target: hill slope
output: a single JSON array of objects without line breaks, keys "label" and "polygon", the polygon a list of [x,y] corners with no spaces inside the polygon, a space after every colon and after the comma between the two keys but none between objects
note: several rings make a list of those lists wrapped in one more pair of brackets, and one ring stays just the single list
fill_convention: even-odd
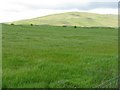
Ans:
[{"label": "hill slope", "polygon": [[25,20],[17,21],[12,23],[19,24],[29,24],[44,25],[51,25],[60,26],[64,25],[73,26],[75,25],[80,26],[86,26],[90,27],[88,26],[103,27],[117,27],[118,20],[117,15],[105,15],[99,14],[80,12],[70,12],[66,13],[63,13],[50,15],[36,18]]}]

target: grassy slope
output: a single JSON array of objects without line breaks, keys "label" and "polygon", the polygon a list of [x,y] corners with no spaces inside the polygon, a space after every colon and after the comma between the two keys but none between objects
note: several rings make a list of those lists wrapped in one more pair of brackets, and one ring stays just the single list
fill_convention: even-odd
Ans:
[{"label": "grassy slope", "polygon": [[98,85],[112,78],[117,76],[117,33],[117,29],[97,28],[76,28],[76,29],[72,27],[38,26],[13,26],[3,25],[3,87],[27,87],[31,88],[36,87],[46,87],[44,88],[53,87],[93,87]]},{"label": "grassy slope", "polygon": [[64,13],[51,15],[42,17],[34,18],[35,19],[24,20],[13,22],[16,24],[29,24],[34,23],[32,24],[52,25],[56,25],[60,26],[62,25],[75,26],[73,25],[82,26],[92,26],[103,27],[107,27],[111,26],[113,27],[117,27],[117,23],[118,25],[117,20],[118,22],[117,17],[117,15],[106,15],[96,14],[90,13],[86,13],[80,12],[82,13],[78,12],[67,12],[69,13]]}]

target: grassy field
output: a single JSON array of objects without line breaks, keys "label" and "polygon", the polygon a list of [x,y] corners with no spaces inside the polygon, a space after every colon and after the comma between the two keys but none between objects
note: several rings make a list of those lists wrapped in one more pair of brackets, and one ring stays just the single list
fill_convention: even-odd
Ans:
[{"label": "grassy field", "polygon": [[2,87],[2,24],[0,24],[0,90]]},{"label": "grassy field", "polygon": [[40,88],[63,88],[67,87],[71,88],[76,87],[76,88],[81,87],[79,88],[95,87],[104,82],[108,80],[117,76],[118,70],[117,71],[118,65],[117,61],[118,55],[117,56],[118,50],[117,44],[118,38],[118,30],[114,28],[84,28],[80,27],[78,28],[70,27],[48,26],[42,26],[18,25],[3,25],[3,80],[3,87],[5,88],[9,87],[14,88],[18,87],[20,88],[27,87],[31,88],[35,87]]},{"label": "grassy field", "polygon": [[26,20],[22,20],[14,22],[12,22],[16,24],[20,25],[18,24],[26,25],[30,25],[32,22],[32,24],[41,25],[47,25],[62,26],[64,25],[69,26],[76,26],[74,25],[80,26],[89,27],[87,26],[92,27],[90,26],[95,27],[109,27],[109,26],[113,27],[117,27],[118,25],[118,17],[117,15],[105,14],[96,14],[92,13],[78,12],[66,12],[68,13],[63,13],[50,15],[42,17],[35,18]]}]

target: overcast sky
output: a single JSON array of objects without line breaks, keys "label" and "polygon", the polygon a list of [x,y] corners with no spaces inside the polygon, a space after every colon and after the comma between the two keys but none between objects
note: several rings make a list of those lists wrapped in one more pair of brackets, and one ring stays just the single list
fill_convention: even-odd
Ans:
[{"label": "overcast sky", "polygon": [[19,20],[24,19],[28,19],[42,16],[52,14],[66,12],[78,11],[79,12],[87,12],[103,14],[117,14],[118,12],[118,1],[120,0],[2,0],[0,3],[0,22],[7,22]]}]

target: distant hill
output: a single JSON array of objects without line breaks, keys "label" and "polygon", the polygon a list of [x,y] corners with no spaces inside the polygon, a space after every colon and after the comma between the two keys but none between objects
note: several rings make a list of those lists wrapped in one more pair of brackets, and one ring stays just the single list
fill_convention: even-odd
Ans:
[{"label": "distant hill", "polygon": [[73,26],[77,25],[75,26],[92,27],[117,27],[118,25],[118,19],[117,15],[107,14],[96,14],[92,13],[78,12],[66,12],[68,13],[63,13],[50,15],[36,18],[24,20],[12,22],[12,23],[17,24],[29,24],[44,25],[49,25],[62,26],[64,25],[69,26]]}]

